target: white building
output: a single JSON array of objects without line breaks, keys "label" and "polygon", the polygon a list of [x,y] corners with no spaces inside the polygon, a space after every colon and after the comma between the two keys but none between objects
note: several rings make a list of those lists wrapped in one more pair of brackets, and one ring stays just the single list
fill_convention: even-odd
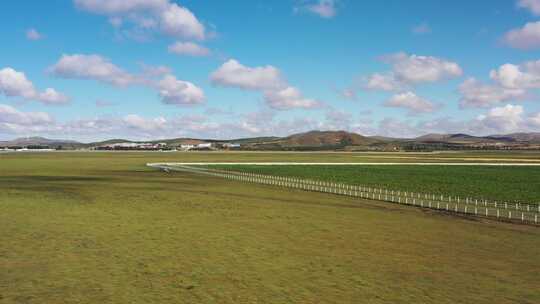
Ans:
[{"label": "white building", "polygon": [[212,143],[201,143],[197,145],[197,148],[201,149],[210,148],[212,147]]}]

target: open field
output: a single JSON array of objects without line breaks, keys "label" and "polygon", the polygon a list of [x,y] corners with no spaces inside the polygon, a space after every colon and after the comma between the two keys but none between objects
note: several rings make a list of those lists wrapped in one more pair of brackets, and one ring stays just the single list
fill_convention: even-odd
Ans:
[{"label": "open field", "polygon": [[440,195],[466,197],[503,202],[522,202],[536,204],[540,203],[540,167],[534,166],[527,167],[521,166],[464,166],[460,165],[446,166],[433,165],[429,166],[398,165],[392,166],[375,165],[363,166],[311,165],[212,165],[207,167],[262,174],[308,179],[395,190]]},{"label": "open field", "polygon": [[[313,153],[74,153],[16,153],[0,154],[0,281],[0,303],[332,303],[539,303],[540,297],[538,270],[540,266],[540,230],[536,227],[462,218],[403,206],[297,190],[250,184],[186,173],[164,173],[145,166],[147,162],[232,161],[377,161],[377,155]],[[474,154],[485,158],[508,159],[508,155]],[[538,159],[538,154],[518,154],[523,159]]]}]

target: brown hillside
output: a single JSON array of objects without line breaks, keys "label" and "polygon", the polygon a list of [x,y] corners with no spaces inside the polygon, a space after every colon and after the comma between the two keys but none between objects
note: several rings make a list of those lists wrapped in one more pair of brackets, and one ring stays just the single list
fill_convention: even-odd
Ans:
[{"label": "brown hillside", "polygon": [[311,146],[313,147],[318,146],[357,146],[366,145],[377,142],[377,140],[368,138],[357,134],[344,131],[310,131],[310,132],[295,134],[284,138],[279,141],[282,146]]}]

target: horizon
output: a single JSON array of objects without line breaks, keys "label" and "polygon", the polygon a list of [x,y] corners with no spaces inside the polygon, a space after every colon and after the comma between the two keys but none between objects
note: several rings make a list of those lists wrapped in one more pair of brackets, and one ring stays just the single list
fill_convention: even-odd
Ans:
[{"label": "horizon", "polygon": [[232,3],[162,0],[82,0],[46,2],[25,1],[4,2],[0,15],[6,25],[0,31],[6,46],[0,57],[0,141],[36,136],[88,143],[111,139],[124,139],[140,141],[179,138],[199,138],[221,140],[271,136],[281,137],[316,130],[342,130],[366,136],[378,136],[410,139],[427,134],[464,134],[482,136],[540,132],[540,104],[537,97],[540,86],[540,0],[513,0],[490,3],[463,1],[422,0],[406,3],[394,0],[371,2],[336,0],[249,1]]},{"label": "horizon", "polygon": [[428,133],[413,137],[392,137],[377,135],[365,135],[344,130],[309,130],[309,131],[298,133],[294,133],[282,136],[271,136],[273,135],[266,136],[246,137],[224,138],[214,138],[192,137],[170,137],[141,139],[133,138],[105,138],[93,141],[84,141],[75,139],[71,139],[40,136],[25,136],[2,140],[0,142],[7,142],[20,140],[37,139],[35,138],[57,141],[69,141],[82,144],[90,144],[108,141],[121,140],[132,142],[153,142],[163,140],[171,140],[182,139],[189,140],[189,139],[205,141],[227,141],[242,140],[256,138],[272,137],[279,138],[284,138],[296,135],[300,135],[312,132],[345,132],[362,136],[368,138],[373,138],[377,137],[382,138],[387,138],[399,140],[414,140],[426,136],[435,136],[433,135],[449,136],[462,135],[480,138],[493,137],[501,137],[519,134],[540,134],[540,132],[517,132],[501,134],[478,135],[465,133]]}]

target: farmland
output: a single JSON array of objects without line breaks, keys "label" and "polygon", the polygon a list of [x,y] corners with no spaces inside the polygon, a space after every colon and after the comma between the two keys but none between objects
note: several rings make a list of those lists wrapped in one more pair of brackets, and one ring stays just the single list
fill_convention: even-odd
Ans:
[{"label": "farmland", "polygon": [[[539,303],[538,276],[540,248],[540,231],[537,227],[455,217],[436,212],[334,195],[243,183],[190,173],[164,173],[145,166],[146,162],[321,161],[388,161],[377,154],[317,153],[25,153],[0,154],[0,285],[0,303],[340,303]],[[539,160],[538,153],[403,154],[382,154],[390,157],[415,157],[415,161],[435,161],[435,157],[459,162],[470,158],[502,161]],[[521,189],[533,198],[537,177],[536,168],[521,168],[506,178],[526,183]],[[378,173],[370,173],[378,184],[389,184],[388,172]],[[491,178],[493,171],[478,171],[478,181],[483,175]],[[447,176],[464,173],[457,166],[455,171],[441,173]],[[421,176],[430,172],[411,171],[412,176]],[[417,170],[409,165],[402,170]]]},{"label": "farmland", "polygon": [[309,179],[354,185],[361,185],[378,188],[441,195],[446,195],[512,202],[518,202],[537,203],[540,199],[540,167],[457,166],[413,166],[409,165],[383,166],[372,165],[364,166],[290,165],[259,166],[255,165],[216,165],[208,167],[214,168],[271,175]]}]

